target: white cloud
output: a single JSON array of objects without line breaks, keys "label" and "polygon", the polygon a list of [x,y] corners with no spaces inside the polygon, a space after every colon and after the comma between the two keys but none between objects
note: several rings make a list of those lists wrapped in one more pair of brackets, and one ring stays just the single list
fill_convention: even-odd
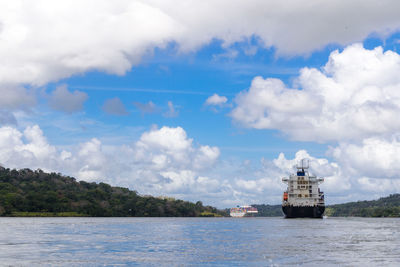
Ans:
[{"label": "white cloud", "polygon": [[236,105],[231,114],[234,120],[247,127],[262,129],[278,129],[295,140],[323,142],[330,141],[356,140],[378,135],[390,135],[400,130],[400,123],[398,116],[400,109],[400,55],[392,51],[383,52],[381,46],[371,50],[364,49],[359,43],[345,48],[343,52],[336,51],[332,52],[326,65],[320,70],[313,68],[303,68],[294,83],[294,88],[288,88],[280,79],[255,77],[249,90],[241,92],[235,99]]},{"label": "white cloud", "polygon": [[156,7],[137,1],[116,1],[112,3],[107,1],[82,1],[58,2],[42,0],[34,4],[24,1],[1,1],[0,20],[2,24],[0,54],[4,62],[9,62],[0,66],[0,81],[12,83],[28,83],[34,85],[41,85],[80,73],[95,69],[118,75],[124,74],[133,64],[138,63],[142,55],[155,46],[160,46],[169,41],[173,31],[181,28],[169,16]]},{"label": "white cloud", "polygon": [[197,152],[192,160],[193,168],[196,169],[201,169],[207,166],[212,166],[220,156],[220,150],[216,147],[211,147],[207,145],[205,146],[201,146],[199,147]]},{"label": "white cloud", "polygon": [[205,103],[205,105],[214,106],[220,106],[224,105],[228,101],[227,97],[223,96],[219,96],[218,94],[214,93],[212,96],[208,97]]},{"label": "white cloud", "polygon": [[[48,144],[46,139],[45,139],[41,130],[38,126],[27,127],[23,133],[12,127],[6,127],[0,127],[0,161],[3,166],[12,167],[29,167],[33,165],[37,168],[47,169],[45,166],[50,166],[58,161],[55,147]],[[27,141],[26,144],[23,140],[24,137]]]},{"label": "white cloud", "polygon": [[202,146],[194,146],[192,139],[188,138],[185,131],[179,127],[175,128],[165,127],[144,132],[140,138],[131,145],[111,146],[106,146],[99,140],[95,138],[83,143],[70,146],[68,150],[58,148],[49,144],[40,128],[36,125],[27,128],[22,132],[13,127],[6,126],[0,128],[0,165],[12,168],[28,168],[59,172],[89,181],[104,181],[116,185],[128,186],[142,193],[161,195],[181,195],[185,198],[202,194],[207,194],[207,186],[212,186],[212,192],[219,191],[220,182],[201,174],[211,169],[218,159],[220,153],[218,147]]},{"label": "white cloud", "polygon": [[379,193],[394,192],[399,192],[400,190],[400,179],[392,180],[394,179],[377,179],[365,177],[360,177],[362,178],[357,179],[357,181],[360,187],[365,191],[374,193],[379,192]]},{"label": "white cloud", "polygon": [[199,176],[196,181],[197,185],[196,188],[202,192],[203,194],[212,193],[219,193],[221,189],[221,183],[217,179],[213,179],[208,177],[203,176]]},{"label": "white cloud", "polygon": [[[238,54],[231,45],[236,42],[248,43],[250,39],[257,39],[257,46],[251,46],[244,54],[253,55],[260,46],[275,47],[279,55],[307,54],[331,43],[346,45],[363,39],[372,34],[383,38],[400,29],[399,1],[380,1],[379,13],[375,1],[332,1],[321,3],[315,0],[297,1],[288,5],[282,2],[225,0],[213,1],[134,0],[62,1],[39,0],[34,2],[14,0],[0,2],[0,96],[0,105],[5,111],[0,113],[0,123],[16,124],[15,116],[9,110],[29,108],[35,105],[35,88],[61,79],[91,71],[122,75],[141,62],[142,57],[152,53],[155,48],[164,48],[171,43],[176,45],[177,52],[191,52],[217,39],[221,40],[223,47],[232,58]],[[382,49],[367,50],[358,45],[351,45],[342,52],[333,52],[324,69],[304,68],[291,89],[287,88],[281,80],[255,78],[249,91],[243,92],[236,98],[237,105],[232,114],[233,118],[247,127],[280,130],[294,139],[322,142],[339,141],[339,145],[331,150],[335,162],[313,158],[313,170],[327,178],[324,186],[333,192],[349,192],[356,184],[372,192],[379,177],[384,185],[379,192],[389,192],[397,182],[398,142],[400,96],[399,55],[390,51],[383,53]],[[282,153],[274,162],[264,161],[261,168],[254,170],[245,165],[239,167],[232,165],[232,175],[226,178],[220,173],[213,173],[213,168],[218,168],[220,152],[217,147],[195,145],[182,128],[165,127],[145,132],[133,145],[107,146],[95,138],[81,144],[72,145],[68,152],[49,144],[39,126],[31,126],[22,131],[12,127],[0,127],[0,162],[9,167],[29,167],[62,172],[86,179],[103,179],[113,184],[125,184],[144,193],[157,193],[186,194],[186,190],[216,199],[265,202],[281,194],[280,176],[300,157],[309,156],[305,151],[300,151],[293,160],[286,159]],[[88,95],[79,91],[71,92],[64,86],[56,89],[50,97],[49,103],[54,109],[69,112],[80,111]],[[153,102],[135,104],[142,113],[155,112],[157,108]],[[227,97],[215,95],[207,99],[206,105],[222,105],[227,102]],[[176,112],[171,101],[167,115]],[[124,109],[113,106],[112,110],[123,113]]]},{"label": "white cloud", "polygon": [[352,1],[342,2],[332,1],[321,3],[317,1],[297,1],[289,3],[265,1],[204,1],[200,3],[196,1],[181,3],[173,1],[166,1],[156,0],[152,2],[182,25],[182,33],[176,38],[184,49],[191,49],[208,42],[213,38],[223,39],[226,46],[233,42],[242,40],[247,37],[259,36],[265,46],[276,46],[279,52],[287,54],[306,53],[330,43],[348,44],[362,39],[373,33],[385,35],[399,28],[399,20],[396,12],[392,10],[399,4],[394,1],[385,1],[380,7],[380,12],[376,12],[376,3],[372,1]]},{"label": "white cloud", "polygon": [[103,111],[109,114],[114,115],[128,115],[129,113],[126,109],[124,105],[121,100],[117,97],[114,98],[106,100],[102,107]]},{"label": "white cloud", "polygon": [[[364,172],[352,172],[346,164],[359,167],[351,161],[351,157],[356,158],[355,154],[349,155],[342,153],[335,163],[325,158],[314,157],[304,150],[298,151],[293,159],[286,158],[282,153],[273,161],[264,159],[254,167],[249,160],[237,165],[235,161],[219,160],[220,153],[218,147],[202,146],[195,146],[184,130],[179,127],[175,128],[165,127],[144,132],[140,138],[130,145],[109,146],[94,138],[82,143],[62,148],[50,145],[39,126],[27,127],[24,131],[8,126],[0,127],[0,165],[11,168],[28,168],[59,172],[89,181],[106,182],[114,185],[127,186],[143,194],[166,195],[194,201],[201,200],[205,203],[225,207],[241,204],[266,203],[279,203],[285,186],[280,179],[295,171],[294,167],[301,158],[310,158],[310,172],[320,177],[324,177],[325,181],[321,186],[326,194],[328,203],[358,199],[370,199],[396,192],[400,187],[400,178],[393,173],[376,179],[372,170],[375,165]],[[363,164],[370,163],[367,158]],[[386,166],[381,166],[384,172]]]},{"label": "white cloud", "polygon": [[[329,149],[327,153],[334,161],[315,159],[311,162],[311,169],[319,175],[327,177],[323,187],[333,194],[362,199],[367,199],[395,192],[399,189],[400,174],[400,142],[398,132],[400,128],[398,117],[400,113],[400,55],[392,51],[383,51],[381,47],[370,50],[363,48],[359,43],[346,48],[341,52],[336,51],[331,53],[328,63],[320,70],[309,68],[303,68],[293,84],[293,88],[288,88],[281,80],[256,77],[248,91],[241,92],[235,99],[236,105],[231,114],[234,120],[247,127],[262,129],[277,129],[295,140],[322,142],[334,142],[334,146]],[[285,159],[281,155],[273,162],[283,170],[294,163]],[[294,160],[304,157],[311,157],[304,151],[299,151]]]},{"label": "white cloud", "polygon": [[111,168],[111,166],[114,162],[115,159],[110,162],[107,160],[107,156],[103,153],[103,150],[101,142],[98,139],[94,138],[89,141],[80,145],[77,154],[77,158],[81,159],[81,163],[77,166],[75,166],[79,168],[77,175],[80,179],[88,180],[105,179],[110,178],[104,175],[109,173],[105,172],[106,168]]},{"label": "white cloud", "polygon": [[135,157],[136,161],[145,162],[152,168],[159,170],[179,170],[183,169],[196,170],[212,166],[219,156],[219,149],[216,147],[202,146],[195,148],[192,144],[193,140],[188,138],[185,131],[180,127],[175,128],[163,127],[160,129],[156,129],[143,133],[140,139],[135,145]]},{"label": "white cloud", "polygon": [[329,162],[329,160],[324,158],[316,158],[311,156],[306,150],[301,150],[296,153],[295,158],[290,160],[286,159],[283,153],[280,154],[278,158],[273,160],[274,164],[284,172],[288,174],[288,170],[292,170],[302,159],[309,159],[310,173],[319,177],[324,177],[325,180],[322,186],[324,188],[330,192],[337,193],[341,193],[348,192],[352,187],[350,179],[348,174],[344,173],[341,166],[334,162]]},{"label": "white cloud", "polygon": [[166,192],[191,192],[196,182],[196,174],[189,170],[182,170],[178,172],[171,172],[173,171],[166,172],[162,172],[161,174],[164,178],[169,179],[170,182],[166,184],[165,188]]},{"label": "white cloud", "polygon": [[344,143],[340,143],[336,148],[331,148],[330,153],[337,162],[339,162],[342,167],[346,169],[346,172],[354,176],[359,177],[382,178],[395,178],[400,179],[400,142],[399,138],[394,137],[389,141],[382,138],[375,137],[362,140],[360,144]]},{"label": "white cloud", "polygon": [[398,15],[399,2],[394,0],[381,1],[378,13],[375,1],[331,1],[322,3],[316,0],[296,1],[289,4],[282,2],[257,0],[253,1],[226,0],[212,1],[193,1],[162,0],[141,1],[117,0],[112,2],[103,0],[94,1],[61,1],[39,0],[34,3],[22,0],[0,1],[0,37],[2,41],[0,47],[0,57],[2,61],[0,68],[0,83],[5,84],[29,84],[37,87],[72,75],[94,70],[120,75],[131,69],[132,65],[138,64],[143,56],[150,53],[155,47],[163,48],[173,41],[181,52],[192,51],[216,39],[222,40],[225,48],[235,42],[240,42],[257,36],[265,47],[275,46],[280,54],[297,54],[308,53],[331,43],[347,44],[362,40],[371,34],[384,37],[400,28],[400,19]]},{"label": "white cloud", "polygon": [[61,85],[56,88],[50,95],[49,100],[49,104],[52,109],[69,113],[77,112],[83,110],[83,105],[85,101],[86,101],[88,97],[86,93],[76,90],[72,92],[69,91],[66,85]]},{"label": "white cloud", "polygon": [[28,143],[21,147],[23,150],[31,152],[34,156],[35,157],[40,160],[43,161],[47,159],[48,155],[53,155],[56,153],[56,149],[53,146],[49,145],[40,128],[36,125],[31,127],[27,127],[24,131],[24,135],[22,135],[26,138],[27,142]]},{"label": "white cloud", "polygon": [[192,139],[188,139],[185,131],[181,127],[173,128],[167,127],[163,127],[160,129],[154,129],[148,132],[144,132],[136,146],[146,149],[154,149],[162,151],[166,151],[170,152],[174,156],[178,156],[180,151],[188,151],[192,144]]}]

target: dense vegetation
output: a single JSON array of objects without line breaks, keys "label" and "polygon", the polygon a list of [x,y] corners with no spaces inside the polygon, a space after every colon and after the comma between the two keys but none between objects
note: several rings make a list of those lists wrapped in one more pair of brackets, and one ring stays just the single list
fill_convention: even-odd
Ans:
[{"label": "dense vegetation", "polygon": [[257,208],[258,212],[259,213],[254,216],[258,217],[270,217],[283,216],[282,207],[281,205],[272,205],[258,204],[254,204],[250,206],[252,206]]},{"label": "dense vegetation", "polygon": [[[384,197],[377,200],[352,202],[342,204],[330,205],[326,207],[325,215],[329,216],[338,217],[347,217],[351,216],[356,217],[400,217],[400,194],[394,194],[387,197]],[[258,208],[258,213],[256,216],[266,217],[277,216],[283,216],[281,205],[259,205],[255,204],[251,206]]]},{"label": "dense vegetation", "polygon": [[228,214],[209,206],[203,206],[201,201],[195,203],[169,198],[159,198],[148,196],[141,196],[135,191],[120,187],[113,187],[104,183],[90,183],[83,181],[78,182],[73,178],[54,173],[46,173],[40,170],[33,171],[29,169],[13,170],[7,169],[0,167],[0,216],[169,216],[189,217],[200,216],[223,216]]},{"label": "dense vegetation", "polygon": [[369,217],[400,217],[400,194],[394,194],[387,197],[384,197],[377,200],[352,202],[342,204],[330,205],[326,207],[325,215],[330,216],[346,216]]},{"label": "dense vegetation", "polygon": [[[29,169],[11,170],[0,167],[0,216],[176,216],[180,217],[213,216],[225,216],[229,215],[229,209],[222,211],[210,206],[203,206],[202,202],[193,203],[181,200],[176,200],[172,198],[158,198],[150,196],[141,196],[135,191],[120,187],[113,187],[104,183],[90,183],[83,181],[78,182],[74,178],[55,173],[46,173],[40,170],[33,171]],[[371,201],[360,201],[326,206],[325,215],[330,216],[388,217],[400,217],[400,194],[394,194],[386,197]],[[262,217],[277,216],[283,216],[281,205],[253,204],[259,211],[256,216]]]}]

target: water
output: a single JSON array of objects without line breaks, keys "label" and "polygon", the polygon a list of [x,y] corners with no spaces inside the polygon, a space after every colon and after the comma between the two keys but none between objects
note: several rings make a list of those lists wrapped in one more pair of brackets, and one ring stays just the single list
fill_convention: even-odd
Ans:
[{"label": "water", "polygon": [[33,266],[37,265],[58,266],[208,266],[363,266],[400,266],[400,218],[329,218],[321,220],[315,219],[251,218],[0,218],[0,265]]}]

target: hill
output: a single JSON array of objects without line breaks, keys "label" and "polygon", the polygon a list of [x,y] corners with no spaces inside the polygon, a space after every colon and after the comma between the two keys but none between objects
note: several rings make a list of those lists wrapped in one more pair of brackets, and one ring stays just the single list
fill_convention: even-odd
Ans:
[{"label": "hill", "polygon": [[[383,197],[377,200],[352,202],[342,204],[328,205],[326,208],[325,215],[333,217],[400,217],[400,194],[393,194],[387,197]],[[283,216],[281,205],[274,205],[256,204],[251,205],[259,210],[256,216],[261,217]]]},{"label": "hill", "polygon": [[258,211],[258,214],[254,215],[257,217],[270,217],[283,216],[282,207],[281,205],[275,205],[257,204],[253,204],[250,206],[256,207]]},{"label": "hill", "polygon": [[364,217],[400,217],[400,194],[393,194],[387,197],[383,197],[377,200],[352,202],[342,204],[330,205],[326,207],[325,215],[330,216],[336,216],[345,217],[349,216]]},{"label": "hill", "polygon": [[223,216],[228,215],[222,211],[210,206],[203,206],[202,202],[193,203],[181,200],[176,200],[172,198],[158,198],[150,196],[141,196],[135,191],[120,187],[113,187],[105,183],[90,183],[83,181],[76,181],[73,177],[64,176],[58,173],[46,173],[40,170],[33,171],[29,169],[12,170],[0,167],[0,216],[114,216],[123,217],[127,216],[180,217],[213,216]]}]

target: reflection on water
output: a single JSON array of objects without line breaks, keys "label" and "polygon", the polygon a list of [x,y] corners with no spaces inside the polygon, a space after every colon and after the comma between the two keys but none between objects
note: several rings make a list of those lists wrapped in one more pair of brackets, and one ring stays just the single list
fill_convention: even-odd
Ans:
[{"label": "reflection on water", "polygon": [[285,266],[289,265],[320,266],[323,262],[324,266],[397,266],[400,262],[400,218],[329,218],[321,220],[309,219],[257,218],[0,218],[0,265],[38,265],[89,266],[108,265],[153,266],[186,266],[197,265],[220,266]]}]

